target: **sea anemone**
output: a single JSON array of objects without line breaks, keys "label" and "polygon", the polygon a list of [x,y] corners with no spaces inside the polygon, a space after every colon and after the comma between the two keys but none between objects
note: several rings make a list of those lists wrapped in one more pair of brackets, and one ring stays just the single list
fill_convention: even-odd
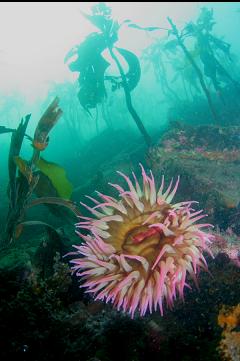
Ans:
[{"label": "sea anemone", "polygon": [[186,279],[188,274],[197,286],[197,275],[201,269],[207,270],[207,263],[203,254],[205,251],[211,254],[209,246],[212,236],[200,229],[211,226],[210,224],[194,224],[205,216],[202,210],[196,211],[192,208],[192,204],[199,202],[189,201],[171,204],[179,183],[179,176],[173,188],[173,179],[164,193],[164,176],[162,176],[161,186],[157,192],[153,174],[147,175],[141,164],[143,186],[141,188],[134,173],[132,171],[133,181],[122,172],[117,173],[125,179],[128,186],[127,190],[116,184],[108,183],[118,191],[118,199],[98,192],[99,200],[86,196],[95,204],[91,207],[81,203],[91,214],[91,217],[80,216],[81,220],[75,227],[86,231],[88,235],[77,232],[84,242],[80,245],[74,245],[77,251],[71,253],[76,257],[71,260],[73,264],[72,269],[84,282],[81,287],[86,287],[86,292],[93,295],[95,299],[113,303],[115,307],[129,313],[133,317],[137,309],[142,317],[146,312],[159,309],[163,316],[163,306],[172,308],[174,300],[179,296],[183,300],[185,287],[191,288]]}]

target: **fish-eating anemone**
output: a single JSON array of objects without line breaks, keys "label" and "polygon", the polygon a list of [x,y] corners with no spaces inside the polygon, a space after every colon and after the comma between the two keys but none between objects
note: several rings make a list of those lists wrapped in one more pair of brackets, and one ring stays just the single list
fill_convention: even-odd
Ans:
[{"label": "fish-eating anemone", "polygon": [[[125,180],[127,184],[127,190],[117,184],[108,183],[117,190],[118,194],[116,198],[97,192],[99,200],[87,196],[93,203],[92,208],[82,202],[81,204],[91,213],[91,217],[81,216],[80,222],[76,224],[77,232],[83,241],[80,245],[75,245],[76,251],[71,253],[74,257],[71,261],[73,272],[80,277],[86,292],[93,295],[95,299],[110,302],[117,308],[129,313],[133,317],[137,309],[142,317],[148,311],[156,311],[158,307],[162,315],[165,306],[172,308],[174,301],[178,296],[183,300],[185,287],[191,287],[187,282],[187,275],[197,284],[197,275],[201,269],[207,270],[207,263],[204,256],[205,252],[211,254],[209,247],[213,236],[201,229],[213,226],[205,223],[199,224],[195,223],[205,216],[202,210],[196,211],[192,208],[194,203],[199,202],[189,201],[172,204],[172,200],[177,190],[179,182],[179,176],[173,188],[173,180],[164,192],[164,175],[157,190],[153,174],[148,175],[141,164],[142,174],[142,187],[139,183],[134,173],[132,171],[132,180],[122,172],[118,172]],[[79,231],[83,230],[87,235]]]}]

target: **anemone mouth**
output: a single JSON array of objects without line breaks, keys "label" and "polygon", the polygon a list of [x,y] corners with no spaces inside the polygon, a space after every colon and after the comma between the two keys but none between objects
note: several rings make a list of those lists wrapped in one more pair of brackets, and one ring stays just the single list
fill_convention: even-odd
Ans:
[{"label": "anemone mouth", "polygon": [[[110,221],[108,232],[111,236],[105,240],[105,242],[112,245],[116,250],[116,254],[124,253],[128,253],[131,255],[136,254],[142,256],[146,256],[146,249],[151,247],[156,248],[160,244],[162,236],[161,232],[157,229],[149,228],[155,222],[153,221],[163,222],[171,208],[168,204],[164,204],[160,212],[157,205],[151,208],[150,204],[145,204],[145,211],[141,212],[137,209],[133,209],[126,205],[127,215],[122,215],[122,222]],[[155,211],[155,217],[152,216]],[[118,211],[117,213],[113,213],[119,215]],[[149,217],[152,218],[148,221]]]},{"label": "anemone mouth", "polygon": [[150,171],[150,178],[141,165],[142,171],[143,184],[141,188],[133,172],[134,183],[123,173],[118,172],[127,182],[129,190],[125,190],[119,185],[111,184],[119,192],[120,201],[98,192],[102,202],[88,196],[94,203],[93,208],[83,204],[93,215],[93,217],[80,217],[84,220],[78,223],[76,227],[88,230],[88,236],[78,233],[85,242],[79,246],[75,246],[80,257],[71,261],[75,266],[71,267],[84,282],[83,287],[87,288],[87,292],[93,294],[96,299],[104,300],[110,302],[119,309],[130,312],[132,318],[137,308],[142,316],[149,310],[160,308],[162,315],[164,299],[167,307],[171,307],[178,294],[182,299],[185,286],[189,288],[186,279],[188,273],[197,285],[196,276],[201,269],[207,270],[207,264],[203,255],[205,251],[211,254],[208,245],[212,236],[204,232],[200,228],[212,226],[208,224],[194,224],[205,216],[201,211],[192,210],[192,202],[183,202],[171,205],[171,202],[177,190],[179,178],[172,190],[172,181],[164,193],[164,176],[159,191],[156,190],[154,177]]}]

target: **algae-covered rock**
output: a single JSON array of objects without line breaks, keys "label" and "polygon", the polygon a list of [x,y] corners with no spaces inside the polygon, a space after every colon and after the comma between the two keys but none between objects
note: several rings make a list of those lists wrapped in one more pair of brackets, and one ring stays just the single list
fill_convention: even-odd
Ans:
[{"label": "algae-covered rock", "polygon": [[0,250],[0,272],[4,270],[4,272],[15,272],[16,274],[34,271],[37,274],[41,275],[42,278],[47,277],[54,273],[54,259],[57,253],[62,257],[64,255],[70,250],[73,242],[79,241],[79,237],[76,237],[74,227],[67,225],[65,225],[54,232],[50,230],[41,233],[37,236],[29,232],[28,234],[24,233],[20,238],[16,240],[9,246]]},{"label": "algae-covered rock", "polygon": [[175,127],[164,135],[159,144],[151,148],[148,153],[147,158],[148,165],[156,172],[160,174],[164,174],[168,177],[175,177],[179,174],[181,178],[179,190],[177,197],[184,199],[193,199],[200,202],[200,206],[206,210],[210,217],[212,222],[222,225],[227,222],[230,215],[237,210],[240,200],[240,127],[199,126],[194,128],[185,126],[180,129]]},{"label": "algae-covered rock", "polygon": [[0,271],[3,270],[14,271],[14,269],[16,273],[27,268],[31,268],[31,262],[30,249],[29,252],[22,250],[24,249],[20,250],[17,248],[12,248],[12,247],[8,249],[0,252]]}]

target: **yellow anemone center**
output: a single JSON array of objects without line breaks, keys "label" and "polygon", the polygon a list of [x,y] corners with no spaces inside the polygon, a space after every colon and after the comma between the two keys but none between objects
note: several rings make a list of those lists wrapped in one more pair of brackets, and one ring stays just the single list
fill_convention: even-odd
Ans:
[{"label": "yellow anemone center", "polygon": [[[132,208],[126,204],[125,206],[127,210],[127,215],[121,214],[123,220],[122,222],[112,221],[108,223],[109,227],[108,233],[112,236],[105,240],[105,241],[110,244],[116,249],[116,253],[119,254],[135,255],[143,257],[147,260],[150,266],[152,266],[163,245],[167,243],[167,238],[159,229],[148,227],[155,223],[162,223],[167,216],[168,212],[172,207],[166,203],[160,206],[156,204],[152,206],[147,202],[144,203],[144,213],[140,212],[137,208]],[[150,216],[158,210],[157,216],[147,221]],[[135,264],[135,260],[128,260],[130,264]],[[115,213],[120,215],[118,211]]]}]

